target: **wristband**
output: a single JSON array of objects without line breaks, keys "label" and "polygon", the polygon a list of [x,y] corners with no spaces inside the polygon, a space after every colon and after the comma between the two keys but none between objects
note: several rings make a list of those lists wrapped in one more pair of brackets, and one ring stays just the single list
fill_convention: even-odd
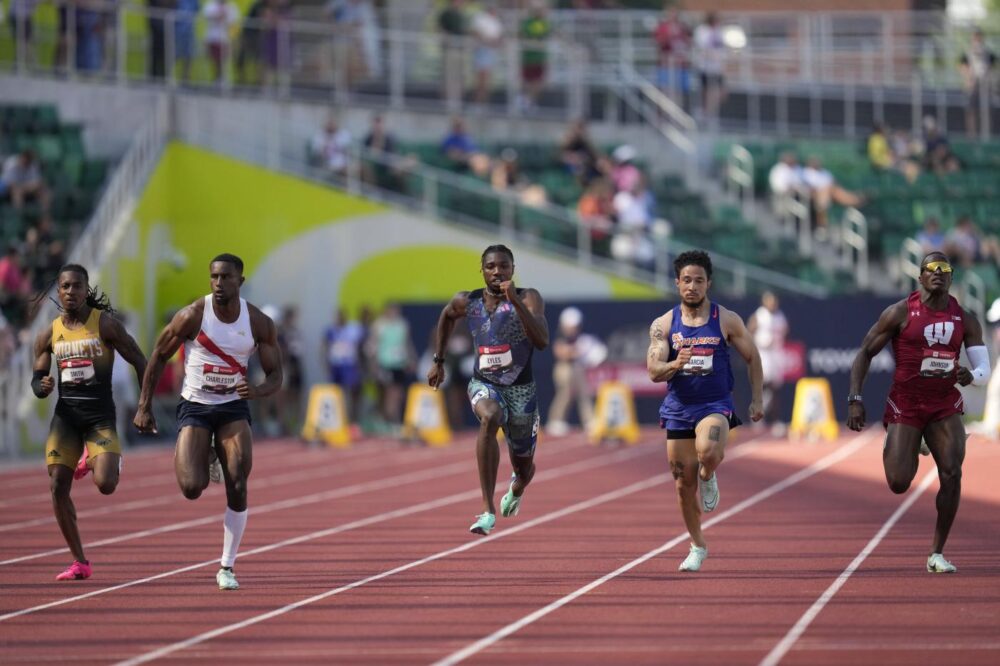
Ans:
[{"label": "wristband", "polygon": [[434,364],[438,365],[442,365],[445,361],[445,357],[437,354],[434,354],[433,359]]},{"label": "wristband", "polygon": [[847,399],[848,404],[856,402],[863,402],[862,394],[848,394]]},{"label": "wristband", "polygon": [[49,370],[34,370],[31,382],[31,387],[36,397],[41,398],[47,397],[41,386],[41,379],[49,375]]}]

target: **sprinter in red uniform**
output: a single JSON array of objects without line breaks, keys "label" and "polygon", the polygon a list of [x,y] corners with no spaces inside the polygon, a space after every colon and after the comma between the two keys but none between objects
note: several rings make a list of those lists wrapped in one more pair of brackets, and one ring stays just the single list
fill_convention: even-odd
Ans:
[{"label": "sprinter in red uniform", "polygon": [[[964,411],[963,398],[955,385],[986,385],[990,374],[990,364],[980,322],[949,294],[953,273],[947,255],[933,251],[922,260],[918,289],[907,298],[888,307],[867,334],[852,366],[847,425],[854,430],[862,430],[866,419],[861,390],[872,360],[891,339],[897,366],[882,420],[887,432],[883,452],[884,469],[889,487],[896,493],[906,492],[916,474],[921,440],[925,440],[938,467],[940,486],[936,502],[938,513],[932,546],[926,565],[928,572],[953,573],[957,568],[944,558],[942,552],[959,505],[966,435],[961,417]],[[959,366],[959,356],[964,343],[971,368]]]}]

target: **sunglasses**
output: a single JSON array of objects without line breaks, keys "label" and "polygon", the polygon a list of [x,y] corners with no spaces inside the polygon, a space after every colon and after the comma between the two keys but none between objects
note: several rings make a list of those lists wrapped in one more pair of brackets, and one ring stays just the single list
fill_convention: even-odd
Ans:
[{"label": "sunglasses", "polygon": [[939,271],[943,273],[952,273],[953,271],[951,264],[946,261],[939,261],[928,262],[922,269],[931,273]]}]

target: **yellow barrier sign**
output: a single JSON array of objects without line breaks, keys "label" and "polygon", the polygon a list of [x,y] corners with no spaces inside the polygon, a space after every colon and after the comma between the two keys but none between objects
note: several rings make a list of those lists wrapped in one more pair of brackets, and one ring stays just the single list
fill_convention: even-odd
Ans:
[{"label": "yellow barrier sign", "polygon": [[302,435],[307,441],[322,441],[330,446],[341,448],[349,447],[351,442],[349,421],[341,388],[334,384],[319,384],[313,386],[310,393],[306,417]]},{"label": "yellow barrier sign", "polygon": [[796,384],[792,418],[789,430],[790,437],[813,439],[822,438],[835,441],[839,433],[839,425],[836,418],[829,381],[824,378],[801,378]]},{"label": "yellow barrier sign", "polygon": [[636,444],[639,440],[640,433],[636,418],[633,394],[629,386],[620,382],[606,382],[599,385],[590,436],[592,443],[598,443],[604,440],[621,440],[628,444]]},{"label": "yellow barrier sign", "polygon": [[452,436],[442,393],[425,384],[415,383],[409,387],[404,417],[403,432],[405,438],[420,439],[430,446],[446,446],[451,442]]}]

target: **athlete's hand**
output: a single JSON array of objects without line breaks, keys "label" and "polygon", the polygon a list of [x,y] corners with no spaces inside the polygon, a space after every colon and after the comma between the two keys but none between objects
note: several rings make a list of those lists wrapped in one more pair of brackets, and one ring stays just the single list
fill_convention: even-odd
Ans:
[{"label": "athlete's hand", "polygon": [[865,427],[866,415],[864,404],[859,401],[849,403],[848,408],[848,416],[847,425],[851,430],[860,431]]},{"label": "athlete's hand", "polygon": [[691,360],[692,354],[692,347],[688,345],[683,345],[678,351],[675,361],[678,372]]},{"label": "athlete's hand", "polygon": [[[41,378],[40,382],[40,386],[43,396],[41,397],[45,397],[52,393],[54,389],[55,385],[55,380],[50,374]],[[970,382],[971,380],[971,373],[970,375]]]},{"label": "athlete's hand", "polygon": [[245,380],[241,380],[236,386],[236,391],[241,399],[253,399],[259,396],[255,387],[249,384]]},{"label": "athlete's hand", "polygon": [[513,280],[505,281],[500,283],[500,289],[505,299],[512,302],[517,298],[517,294],[515,284]]},{"label": "athlete's hand", "polygon": [[139,408],[134,418],[133,424],[141,433],[157,433],[157,428],[155,419],[150,409]]},{"label": "athlete's hand", "polygon": [[763,403],[761,399],[752,400],[749,407],[749,414],[752,422],[759,422],[764,416],[763,407]]},{"label": "athlete's hand", "polygon": [[959,365],[957,372],[957,383],[962,386],[968,386],[972,382],[973,378],[971,371],[967,368]]},{"label": "athlete's hand", "polygon": [[437,390],[444,380],[445,378],[445,371],[442,364],[434,363],[429,371],[427,376],[428,384],[436,390]]}]

